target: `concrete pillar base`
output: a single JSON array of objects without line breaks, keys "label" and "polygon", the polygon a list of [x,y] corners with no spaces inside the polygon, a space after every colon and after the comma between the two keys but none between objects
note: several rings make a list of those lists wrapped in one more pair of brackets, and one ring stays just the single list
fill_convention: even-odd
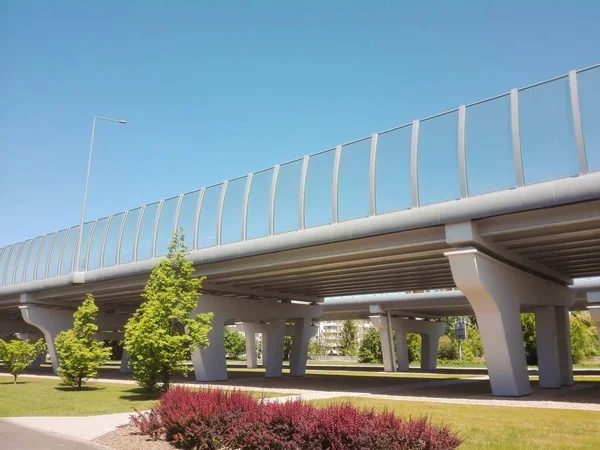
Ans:
[{"label": "concrete pillar base", "polygon": [[[409,365],[407,341],[407,333],[416,333],[422,335],[421,354],[421,370],[435,370],[437,366],[437,355],[439,343],[439,339],[443,334],[445,330],[445,322],[435,322],[427,320],[417,320],[401,318],[391,318],[391,325],[396,335],[396,348],[398,364],[398,371],[403,372],[409,372]],[[371,320],[374,326],[378,328],[380,332],[382,345],[382,351],[384,358],[384,367],[386,371],[391,371],[391,362],[392,358],[387,353],[389,346],[387,317],[382,315],[371,316]]]},{"label": "concrete pillar base", "polygon": [[245,331],[246,353],[247,364],[247,368],[252,369],[257,369],[257,359],[256,336],[255,332]]},{"label": "concrete pillar base", "polygon": [[55,347],[55,339],[58,334],[73,327],[73,311],[44,308],[33,305],[24,305],[19,307],[21,311],[24,321],[37,328],[43,333],[51,360],[54,373],[58,374],[59,360]]},{"label": "concrete pillar base", "polygon": [[296,377],[305,376],[307,364],[309,340],[316,335],[317,327],[312,326],[312,321],[309,319],[297,319],[293,328],[293,337],[290,360],[290,375]]},{"label": "concrete pillar base", "polygon": [[570,322],[569,311],[567,307],[561,306],[556,308],[556,326],[558,346],[558,357],[559,361],[561,385],[564,386],[569,386],[574,384],[573,371],[572,349],[571,345]]},{"label": "concrete pillar base", "polygon": [[[535,306],[562,306],[566,312],[566,307],[574,303],[574,294],[566,287],[545,280],[519,270],[495,259],[474,248],[445,253],[449,260],[456,285],[466,296],[474,310],[481,334],[493,394],[497,396],[518,396],[527,395],[531,393],[520,323],[520,310],[522,305]],[[558,328],[559,356],[560,352],[561,332]]]},{"label": "concrete pillar base", "polygon": [[[209,312],[214,314],[214,328],[209,334],[210,347],[194,352],[193,359],[197,380],[209,381],[226,380],[227,376],[224,343],[224,322],[242,321],[246,335],[247,353],[250,367],[256,366],[256,345],[252,346],[252,339],[255,333],[262,333],[263,359],[263,365],[266,369],[266,377],[280,377],[282,373],[283,352],[284,338],[286,331],[286,321],[296,321],[303,319],[310,322],[310,318],[318,318],[321,314],[324,306],[295,304],[284,302],[269,302],[260,300],[238,299],[207,294],[203,294],[200,299],[194,315]],[[301,364],[298,370],[301,372]]]},{"label": "concrete pillar base", "polygon": [[123,349],[121,362],[120,369],[120,373],[131,373],[133,372],[132,368],[129,365],[129,357],[128,352],[124,349]]},{"label": "concrete pillar base", "polygon": [[[421,370],[426,371],[435,371],[437,368],[437,359],[439,344],[439,340],[442,334],[432,333],[434,334],[426,333],[421,333]],[[445,324],[442,324],[443,328],[442,335],[445,328]]]},{"label": "concrete pillar base", "polygon": [[[387,327],[383,328],[379,328],[380,337],[384,367],[384,372],[395,372],[394,367],[394,355],[391,353],[395,351],[391,346],[389,331]],[[387,317],[382,320],[386,321]]]},{"label": "concrete pillar base", "polygon": [[201,349],[197,349],[192,352],[192,361],[194,369],[196,381],[224,381],[228,379],[226,362],[224,338],[225,326],[225,321],[223,317],[215,315],[213,318],[212,329],[208,334],[208,338],[210,343],[208,347]]},{"label": "concrete pillar base", "polygon": [[396,345],[397,363],[397,367],[399,372],[409,372],[409,360],[407,338],[407,333],[403,330],[398,329],[400,330],[396,330]]},{"label": "concrete pillar base", "polygon": [[266,353],[266,363],[265,367],[266,369],[265,378],[277,378],[282,376],[284,349],[284,342],[286,327],[286,319],[276,319],[271,321],[268,325],[265,339],[263,334],[263,341],[267,342]]},{"label": "concrete pillar base", "polygon": [[545,306],[535,308],[535,320],[537,349],[539,372],[539,384],[540,388],[561,388],[561,377],[559,361],[556,314],[555,307],[551,306]]}]

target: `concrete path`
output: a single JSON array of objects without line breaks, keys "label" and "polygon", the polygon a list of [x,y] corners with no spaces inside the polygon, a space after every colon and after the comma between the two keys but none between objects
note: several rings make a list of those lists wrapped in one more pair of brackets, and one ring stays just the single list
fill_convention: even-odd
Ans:
[{"label": "concrete path", "polygon": [[91,416],[65,417],[17,417],[5,418],[4,420],[20,426],[29,427],[48,432],[57,433],[61,435],[84,440],[89,441],[101,435],[114,430],[117,427],[128,423],[131,413],[120,413],[114,414]]},{"label": "concrete path", "polygon": [[106,449],[106,447],[76,439],[44,431],[36,430],[26,427],[4,420],[0,420],[0,448],[9,450],[97,450]]}]

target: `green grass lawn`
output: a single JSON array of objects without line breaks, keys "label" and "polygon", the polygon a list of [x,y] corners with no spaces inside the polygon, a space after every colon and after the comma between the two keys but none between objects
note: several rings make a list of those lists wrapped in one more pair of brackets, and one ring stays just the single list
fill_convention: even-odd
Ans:
[{"label": "green grass lawn", "polygon": [[[59,380],[34,378],[23,376],[19,377],[17,384],[13,386],[12,377],[1,376],[0,381],[0,417],[39,416],[81,416],[128,412],[132,412],[136,409],[141,411],[150,409],[156,400],[156,395],[144,392],[135,385],[110,383],[92,382],[86,384],[81,392],[71,388],[63,386]],[[280,396],[285,394],[254,392],[247,392],[258,398]]]},{"label": "green grass lawn", "polygon": [[356,406],[361,407],[393,410],[396,414],[406,417],[419,417],[425,415],[429,416],[434,424],[447,424],[465,440],[459,449],[500,449],[504,450],[549,449],[597,449],[600,441],[600,412],[525,408],[496,407],[379,400],[352,398],[341,398],[333,400],[319,400],[312,402],[320,406],[348,401]]}]

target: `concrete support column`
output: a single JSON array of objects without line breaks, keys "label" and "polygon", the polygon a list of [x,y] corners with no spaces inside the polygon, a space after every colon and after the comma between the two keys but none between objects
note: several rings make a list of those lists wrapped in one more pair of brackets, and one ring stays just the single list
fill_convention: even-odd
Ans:
[{"label": "concrete support column", "polygon": [[475,312],[481,334],[487,366],[494,395],[501,396],[519,396],[531,394],[520,320],[520,306],[509,301],[504,302],[497,298],[483,296],[475,299],[471,303]]},{"label": "concrete support column", "polygon": [[133,371],[129,365],[129,357],[128,353],[124,348],[122,352],[122,357],[121,361],[120,370],[121,373],[132,373]]},{"label": "concrete support column", "polygon": [[556,308],[556,324],[558,347],[558,355],[560,370],[561,385],[566,386],[574,385],[573,370],[573,366],[571,342],[570,328],[569,311],[567,307],[561,306]]},{"label": "concrete support column", "polygon": [[212,330],[208,333],[209,346],[203,349],[197,349],[192,352],[192,359],[196,381],[223,381],[228,379],[226,361],[224,338],[225,326],[225,320],[223,316],[214,315],[212,323]]},{"label": "concrete support column", "polygon": [[247,368],[252,369],[257,369],[257,355],[256,336],[254,332],[250,332],[246,331],[245,333],[246,353],[247,364]]},{"label": "concrete support column", "polygon": [[512,290],[518,289],[506,268],[481,252],[472,249],[447,253],[456,285],[466,296],[474,310],[480,330],[493,394],[497,396],[519,396],[531,394],[520,320],[520,303]]},{"label": "concrete support column", "polygon": [[[551,306],[556,307],[558,352],[561,363],[561,377],[572,370],[565,361],[570,360],[570,342],[568,330],[568,307],[574,303],[574,294],[567,287],[527,273],[506,264],[474,248],[447,252],[456,286],[465,294],[475,313],[481,334],[493,394],[499,396],[518,396],[531,394],[520,322],[520,311],[522,305],[537,307]],[[546,311],[539,316],[546,326],[550,314]],[[542,352],[552,353],[545,346]],[[543,335],[548,327],[544,326]]]},{"label": "concrete support column", "polygon": [[290,359],[290,376],[305,376],[306,372],[308,353],[309,341],[315,334],[318,328],[312,326],[312,321],[309,319],[303,318],[305,319],[296,319],[293,332],[293,338]]},{"label": "concrete support column", "polygon": [[[437,365],[437,354],[439,343],[439,339],[443,334],[445,330],[445,323],[426,320],[421,320],[402,318],[390,318],[389,323],[395,332],[396,336],[397,370],[401,372],[409,372],[409,361],[407,339],[407,333],[416,333],[422,335],[421,358],[421,368],[424,370],[435,370]],[[387,316],[378,315],[370,317],[374,326],[378,328],[381,336],[382,350],[384,362],[384,367],[386,371],[392,371],[393,359],[388,356],[389,343],[388,324]],[[376,311],[376,308],[371,308],[371,312]]]},{"label": "concrete support column", "polygon": [[320,317],[324,306],[295,304],[286,302],[267,302],[262,300],[238,299],[218,296],[210,294],[203,294],[193,315],[207,312],[214,313],[213,329],[209,334],[210,347],[194,352],[193,359],[197,380],[226,380],[227,376],[224,343],[224,325],[226,321],[243,321],[245,333],[261,333],[263,346],[263,364],[266,368],[266,377],[280,377],[282,373],[284,339],[286,331],[286,321],[291,318],[314,317]]},{"label": "concrete support column", "polygon": [[539,384],[540,388],[559,388],[561,385],[561,372],[559,362],[558,342],[557,331],[556,308],[552,306],[535,307],[535,319],[537,350],[539,371]]},{"label": "concrete support column", "polygon": [[246,351],[247,364],[247,368],[252,369],[257,369],[257,360],[258,358],[256,340],[256,334],[264,332],[264,325],[257,323],[248,322],[244,322],[242,325],[245,337]]},{"label": "concrete support column", "polygon": [[266,369],[265,377],[270,378],[282,377],[283,353],[284,341],[286,329],[286,319],[275,319],[270,322],[267,328],[266,337],[263,334],[263,341],[268,343],[265,353],[266,359],[262,364],[265,365]]},{"label": "concrete support column", "polygon": [[33,305],[19,306],[24,320],[29,324],[39,329],[44,335],[48,350],[52,363],[54,373],[57,374],[59,365],[59,361],[55,346],[55,339],[58,334],[73,327],[73,311],[44,308]]},{"label": "concrete support column", "polygon": [[409,372],[409,360],[407,339],[407,335],[406,331],[402,330],[396,330],[396,348],[398,371],[401,372]]},{"label": "concrete support column", "polygon": [[385,372],[394,372],[394,357],[392,353],[395,350],[391,347],[390,342],[389,330],[386,328],[379,328],[381,345],[382,350],[382,354]]},{"label": "concrete support column", "polygon": [[421,369],[427,371],[435,371],[437,367],[437,357],[439,345],[439,340],[440,336],[435,335],[431,335],[428,333],[421,333]]},{"label": "concrete support column", "polygon": [[262,364],[263,368],[267,368],[268,347],[268,333],[265,331],[261,333],[262,354]]}]

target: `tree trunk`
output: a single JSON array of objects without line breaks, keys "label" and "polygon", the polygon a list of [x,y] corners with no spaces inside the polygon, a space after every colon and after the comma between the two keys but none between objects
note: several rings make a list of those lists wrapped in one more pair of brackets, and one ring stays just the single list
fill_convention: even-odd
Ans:
[{"label": "tree trunk", "polygon": [[17,374],[13,374],[14,378],[14,380],[13,384],[16,385],[17,381],[17,376],[18,376]]},{"label": "tree trunk", "polygon": [[82,384],[82,379],[80,376],[78,379],[77,390],[81,390]]}]

